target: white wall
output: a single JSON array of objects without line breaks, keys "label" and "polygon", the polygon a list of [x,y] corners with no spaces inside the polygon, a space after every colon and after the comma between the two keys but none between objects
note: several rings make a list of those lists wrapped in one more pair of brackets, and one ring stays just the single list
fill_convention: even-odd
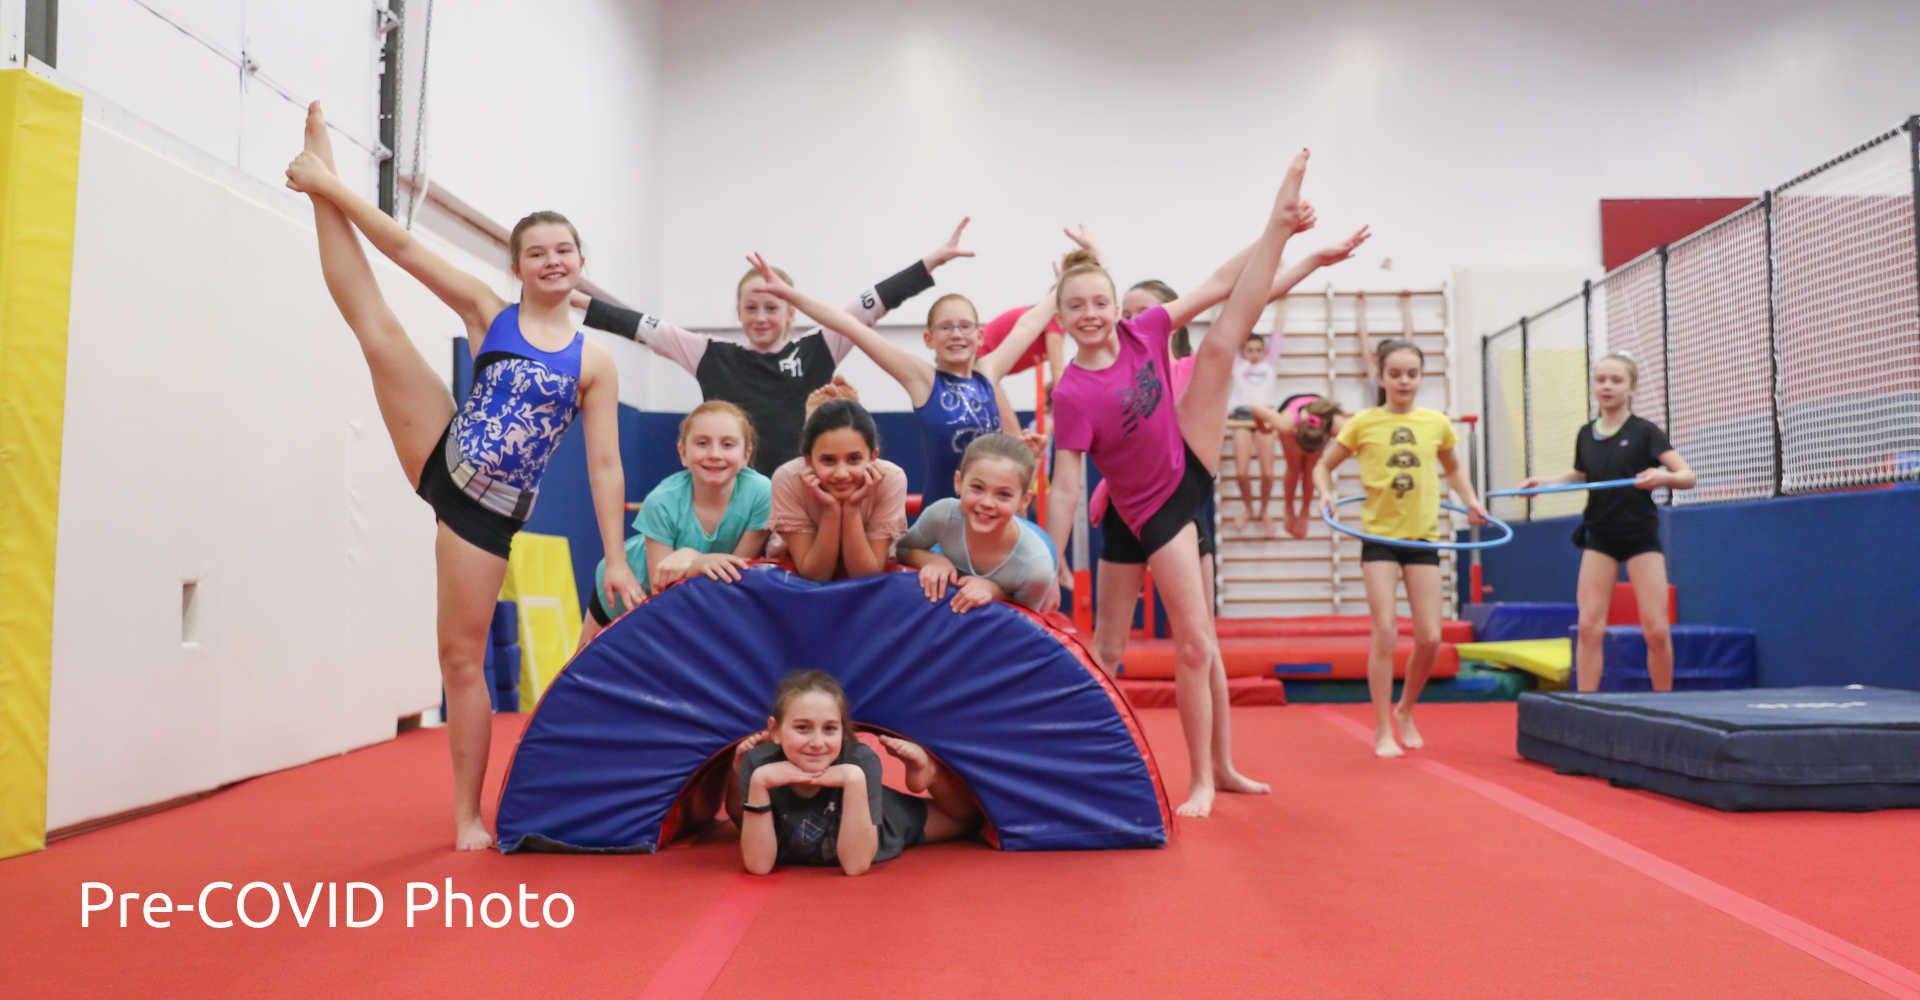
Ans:
[{"label": "white wall", "polygon": [[[376,408],[364,361],[320,282],[310,214],[302,200],[187,153],[161,154],[143,126],[92,102],[82,129],[55,592],[48,806],[50,828],[74,823],[392,737],[396,718],[438,704],[431,515],[407,485]],[[377,261],[384,291],[435,369],[446,369],[448,311],[413,280]],[[183,642],[182,583],[197,580],[195,642]]]},{"label": "white wall", "polygon": [[706,0],[665,6],[664,217],[664,314],[686,324],[730,322],[730,291],[746,249],[762,249],[820,294],[842,295],[937,242],[958,217],[971,213],[977,261],[956,263],[941,279],[993,310],[1030,295],[1061,246],[1060,224],[1085,221],[1105,240],[1123,281],[1152,274],[1189,285],[1254,235],[1288,155],[1303,144],[1316,151],[1308,186],[1329,237],[1366,221],[1378,236],[1336,279],[1344,287],[1434,287],[1458,269],[1597,268],[1599,198],[1755,194],[1920,110],[1920,62],[1912,58],[1920,5],[1884,0],[1827,3],[1631,0],[1605,7],[1492,0],[1433,6],[1363,0],[1338,5],[987,0],[943,5]]}]

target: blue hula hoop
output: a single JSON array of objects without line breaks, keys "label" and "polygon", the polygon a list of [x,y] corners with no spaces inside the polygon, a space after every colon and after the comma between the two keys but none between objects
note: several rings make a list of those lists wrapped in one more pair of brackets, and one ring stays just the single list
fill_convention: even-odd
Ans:
[{"label": "blue hula hoop", "polygon": [[[1365,496],[1354,496],[1338,500],[1323,509],[1323,520],[1333,529],[1362,540],[1400,547],[1439,550],[1476,550],[1494,547],[1505,544],[1513,539],[1513,531],[1510,526],[1500,519],[1488,515],[1487,522],[1505,532],[1502,536],[1493,539],[1465,542],[1439,542],[1393,538],[1370,534],[1344,526],[1335,517],[1334,508],[1340,505],[1365,501]],[[1469,513],[1465,508],[1449,503],[1442,502],[1439,507],[1462,513]]]},{"label": "blue hula hoop", "polygon": [[1549,485],[1523,489],[1515,489],[1492,491],[1485,495],[1489,499],[1501,497],[1520,496],[1618,488],[1636,485],[1636,480],[1632,478],[1593,482],[1583,482]]}]

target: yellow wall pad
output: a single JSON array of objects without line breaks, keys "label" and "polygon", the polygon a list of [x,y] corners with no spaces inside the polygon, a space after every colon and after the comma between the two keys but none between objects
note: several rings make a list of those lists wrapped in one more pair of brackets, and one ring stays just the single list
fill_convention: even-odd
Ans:
[{"label": "yellow wall pad", "polygon": [[1572,641],[1566,637],[1479,643],[1462,643],[1455,645],[1461,660],[1477,660],[1503,667],[1525,671],[1559,687],[1565,687],[1569,680],[1572,664]]},{"label": "yellow wall pad", "polygon": [[520,710],[532,711],[541,693],[572,656],[581,632],[582,612],[577,598],[568,538],[523,532],[516,535],[512,543],[508,571],[498,599],[517,602],[522,654],[522,676],[519,688]]},{"label": "yellow wall pad", "polygon": [[68,319],[79,159],[81,98],[20,70],[0,71],[0,593],[7,596],[0,604],[0,858],[44,849],[55,563],[68,341]]}]

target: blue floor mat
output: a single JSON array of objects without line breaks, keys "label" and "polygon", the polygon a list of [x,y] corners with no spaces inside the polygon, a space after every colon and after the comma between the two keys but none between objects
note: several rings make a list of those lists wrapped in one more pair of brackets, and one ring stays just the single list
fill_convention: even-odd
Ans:
[{"label": "blue floor mat", "polygon": [[1857,810],[1920,806],[1920,692],[1866,687],[1807,687],[1670,693],[1528,693],[1519,698],[1517,746],[1522,755],[1568,773],[1604,777],[1621,786],[1648,789],[1725,810],[1796,809]]}]

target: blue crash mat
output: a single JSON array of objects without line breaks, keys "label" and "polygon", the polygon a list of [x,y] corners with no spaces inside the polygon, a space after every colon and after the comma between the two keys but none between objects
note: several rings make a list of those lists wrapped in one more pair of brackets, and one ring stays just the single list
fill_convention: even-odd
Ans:
[{"label": "blue crash mat", "polygon": [[1644,788],[1724,810],[1826,809],[1857,810],[1920,806],[1920,692],[1866,687],[1803,687],[1666,693],[1528,693],[1519,699],[1517,748],[1522,755],[1567,773],[1603,777],[1622,787]]}]

